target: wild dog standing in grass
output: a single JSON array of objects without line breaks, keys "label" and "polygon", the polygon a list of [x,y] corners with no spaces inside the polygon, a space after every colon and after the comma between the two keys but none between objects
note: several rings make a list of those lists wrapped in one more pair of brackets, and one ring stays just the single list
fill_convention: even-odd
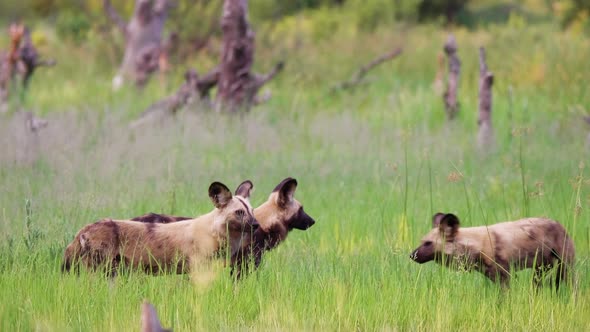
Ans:
[{"label": "wild dog standing in grass", "polygon": [[271,250],[279,245],[279,243],[286,239],[289,232],[294,229],[305,230],[312,226],[316,221],[305,213],[302,204],[294,198],[295,191],[297,187],[297,181],[292,178],[286,178],[278,184],[270,195],[266,202],[261,205],[254,210],[254,215],[261,225],[253,234],[249,243],[247,241],[236,254],[232,256],[232,271],[240,279],[242,272],[249,270],[249,264],[252,260],[257,268],[260,265],[264,252]]},{"label": "wild dog standing in grass", "polygon": [[62,270],[68,271],[78,262],[87,267],[93,269],[104,267],[112,274],[116,273],[116,268],[122,264],[135,269],[144,268],[147,272],[156,273],[166,271],[180,273],[187,273],[188,269],[208,260],[226,248],[230,250],[232,255],[238,252],[243,243],[258,226],[249,201],[250,193],[253,186],[250,181],[246,181],[237,189],[237,195],[233,196],[226,186],[218,182],[211,183],[208,194],[216,208],[212,212],[196,218],[170,223],[140,223],[135,221],[106,219],[86,226],[79,231],[70,245],[66,248]]},{"label": "wild dog standing in grass", "polygon": [[[241,248],[231,257],[232,272],[239,278],[244,270],[248,269],[250,260],[255,263],[255,267],[259,266],[264,252],[272,249],[278,246],[278,244],[286,238],[288,233],[293,229],[305,230],[313,225],[315,221],[303,211],[303,206],[293,197],[297,186],[297,181],[292,178],[286,178],[278,184],[269,197],[267,201],[254,210],[254,216],[259,221],[260,226],[243,244]],[[145,222],[160,222],[165,223],[183,220],[186,217],[180,217],[167,215],[149,214],[133,218],[130,220]]]},{"label": "wild dog standing in grass", "polygon": [[468,269],[476,269],[493,281],[498,281],[504,286],[508,285],[512,271],[528,268],[533,268],[535,272],[535,283],[538,285],[542,283],[545,272],[552,268],[556,268],[554,282],[557,289],[562,280],[567,281],[568,273],[574,263],[575,251],[573,242],[562,225],[553,220],[542,218],[529,218],[495,224],[490,226],[470,227],[459,227],[459,219],[453,214],[436,213],[433,218],[433,228],[422,240],[421,245],[409,256],[415,261],[421,264],[432,260],[446,265],[457,264]]}]

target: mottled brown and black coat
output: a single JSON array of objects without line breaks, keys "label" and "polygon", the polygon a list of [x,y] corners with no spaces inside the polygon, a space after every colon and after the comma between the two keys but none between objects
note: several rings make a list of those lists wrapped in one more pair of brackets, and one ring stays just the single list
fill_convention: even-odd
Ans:
[{"label": "mottled brown and black coat", "polygon": [[544,273],[553,267],[557,269],[554,280],[557,288],[561,281],[567,278],[567,274],[574,262],[575,251],[573,242],[562,225],[554,220],[543,218],[527,218],[514,221],[504,222],[488,226],[470,227],[459,227],[459,219],[453,214],[437,213],[433,218],[433,229],[423,238],[419,247],[411,253],[410,258],[419,263],[424,263],[433,260],[441,264],[450,265],[454,264],[467,269],[473,269],[481,272],[493,281],[500,281],[504,286],[508,284],[512,271],[529,268],[533,268],[536,274],[535,281],[540,282]]},{"label": "mottled brown and black coat", "polygon": [[[231,256],[231,265],[233,273],[240,277],[243,271],[249,268],[250,262],[254,262],[256,268],[261,262],[264,253],[278,246],[287,236],[290,231],[294,229],[306,230],[316,222],[310,216],[306,214],[301,203],[294,198],[294,194],[297,187],[297,180],[289,177],[280,182],[275,188],[266,201],[254,210],[254,215],[260,226],[252,235],[244,241],[240,249]],[[150,213],[148,214],[130,219],[135,221],[165,223],[180,221],[186,219],[186,217],[182,217]]]},{"label": "mottled brown and black coat", "polygon": [[289,232],[294,229],[305,230],[314,225],[315,220],[308,215],[304,210],[302,204],[294,198],[295,191],[297,187],[297,181],[292,178],[286,178],[278,184],[270,195],[266,202],[262,204],[254,210],[254,215],[261,225],[253,234],[249,242],[245,242],[239,251],[232,258],[232,269],[239,278],[243,270],[249,270],[249,263],[254,262],[256,268],[260,265],[264,253],[277,247],[281,242],[285,240]]},{"label": "mottled brown and black coat", "polygon": [[253,187],[251,181],[246,181],[238,189],[238,194],[234,197],[224,184],[216,182],[209,187],[209,195],[216,208],[213,211],[200,217],[169,223],[140,222],[129,220],[120,220],[104,219],[84,227],[79,231],[70,245],[65,249],[63,270],[68,271],[77,263],[92,269],[103,267],[114,273],[121,264],[134,269],[143,269],[147,272],[156,273],[166,271],[180,273],[188,272],[190,266],[209,260],[224,249],[231,250],[231,254],[235,254],[241,247],[246,238],[250,238],[252,233],[258,226],[249,202],[250,191]]}]

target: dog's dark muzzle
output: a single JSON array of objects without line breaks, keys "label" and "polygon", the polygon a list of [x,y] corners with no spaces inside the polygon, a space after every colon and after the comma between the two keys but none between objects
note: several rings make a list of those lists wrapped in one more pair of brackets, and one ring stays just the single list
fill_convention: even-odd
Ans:
[{"label": "dog's dark muzzle", "polygon": [[251,218],[248,223],[248,224],[252,230],[253,231],[254,231],[259,228],[260,224],[258,222],[255,218]]},{"label": "dog's dark muzzle", "polygon": [[418,258],[418,249],[414,250],[409,256],[410,258],[416,262],[421,263]]},{"label": "dog's dark muzzle", "polygon": [[300,209],[298,213],[292,219],[289,224],[290,228],[293,228],[301,230],[306,230],[315,224],[315,220],[308,215],[302,210],[304,209]]},{"label": "dog's dark muzzle", "polygon": [[433,255],[424,252],[420,250],[422,248],[420,247],[412,252],[409,256],[412,260],[420,264],[422,264],[432,260],[434,258]]}]

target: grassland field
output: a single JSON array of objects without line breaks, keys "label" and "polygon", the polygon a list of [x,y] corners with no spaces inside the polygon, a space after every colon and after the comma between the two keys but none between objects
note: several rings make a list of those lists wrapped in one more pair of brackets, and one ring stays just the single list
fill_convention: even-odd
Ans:
[{"label": "grassland field", "polygon": [[[23,160],[23,149],[33,149],[23,140],[20,123],[5,115],[0,123],[0,331],[119,331],[139,329],[140,304],[145,298],[155,305],[163,325],[178,331],[213,330],[434,331],[587,331],[590,325],[590,151],[586,143],[588,127],[581,119],[590,112],[590,40],[583,35],[557,31],[551,24],[524,27],[505,25],[473,30],[455,29],[462,65],[459,96],[461,108],[459,118],[449,124],[445,119],[442,100],[432,89],[438,55],[447,34],[433,26],[382,28],[370,34],[341,32],[319,42],[304,40],[297,47],[259,34],[255,69],[265,71],[276,60],[287,57],[287,69],[270,85],[272,100],[241,115],[218,114],[204,110],[185,110],[174,118],[132,131],[128,123],[150,104],[175,89],[181,78],[181,68],[164,79],[156,77],[141,94],[130,88],[114,93],[109,86],[115,67],[107,67],[90,46],[67,50],[52,46],[54,36],[48,33],[46,49],[61,59],[57,67],[38,70],[22,105],[49,120],[49,126],[38,133],[35,162]],[[299,180],[296,197],[317,222],[309,231],[293,231],[285,242],[266,256],[261,268],[237,283],[222,266],[202,278],[181,275],[151,276],[135,272],[110,280],[98,274],[64,275],[59,268],[64,248],[82,226],[103,217],[126,218],[149,212],[198,215],[213,209],[206,190],[212,181],[221,181],[233,189],[245,178],[254,181],[253,206],[263,203],[277,183],[289,175]],[[518,272],[506,292],[480,274],[446,269],[433,263],[418,265],[408,255],[430,228],[431,216],[438,211],[457,213],[464,226],[482,225],[529,216],[547,216],[560,221],[572,236],[577,249],[575,283],[558,291],[533,288],[531,271]],[[476,150],[478,69],[477,48],[482,45],[487,47],[489,69],[495,73],[493,119],[497,143],[492,153],[483,154]],[[371,71],[367,83],[350,92],[329,93],[331,85],[346,78],[361,65],[397,45],[404,45],[404,55]],[[202,72],[214,61],[204,56],[189,61]]]}]

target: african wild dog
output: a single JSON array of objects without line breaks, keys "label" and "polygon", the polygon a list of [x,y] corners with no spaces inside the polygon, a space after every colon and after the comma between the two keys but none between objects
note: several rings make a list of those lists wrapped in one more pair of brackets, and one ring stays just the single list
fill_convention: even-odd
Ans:
[{"label": "african wild dog", "polygon": [[209,196],[216,208],[212,212],[196,218],[170,223],[140,223],[135,221],[106,219],[83,227],[65,251],[62,270],[69,271],[77,261],[88,268],[106,267],[107,271],[116,274],[116,268],[122,264],[135,269],[144,268],[147,272],[156,273],[165,271],[184,273],[191,267],[209,259],[226,248],[233,254],[237,253],[243,243],[258,226],[249,201],[250,193],[253,186],[250,181],[245,181],[239,187],[234,197],[226,186],[218,182],[212,183],[209,188]]},{"label": "african wild dog", "polygon": [[249,262],[252,260],[257,268],[260,264],[264,253],[278,246],[280,242],[286,239],[289,232],[294,229],[305,230],[314,225],[315,221],[310,216],[306,214],[301,203],[294,198],[295,191],[297,187],[297,183],[296,179],[290,178],[286,178],[278,184],[270,195],[266,202],[259,206],[254,210],[254,214],[260,225],[251,238],[249,238],[250,242],[246,242],[236,254],[232,256],[232,270],[239,279],[242,272],[248,270]]},{"label": "african wild dog", "polygon": [[[243,244],[240,250],[231,256],[231,264],[233,273],[239,278],[242,271],[247,269],[251,260],[255,263],[255,267],[258,267],[261,262],[263,253],[274,248],[287,237],[288,232],[294,229],[305,230],[313,225],[315,221],[303,211],[303,206],[293,197],[297,186],[297,181],[292,178],[286,178],[278,184],[269,197],[267,201],[254,210],[254,215],[260,224],[260,226]],[[158,217],[153,217],[149,214],[131,219],[143,222],[149,222],[153,220],[157,222],[171,222],[182,220],[183,217],[179,217],[166,215],[155,215]]]},{"label": "african wild dog", "polygon": [[557,289],[561,280],[567,281],[567,275],[574,262],[575,251],[573,242],[562,225],[555,221],[544,218],[529,218],[495,224],[490,226],[468,227],[459,227],[459,219],[453,214],[436,213],[433,218],[433,229],[423,238],[419,247],[411,253],[410,258],[421,264],[432,260],[446,265],[457,264],[468,269],[474,269],[482,273],[493,281],[498,281],[504,286],[508,286],[512,271],[528,268],[533,268],[535,272],[535,283],[540,286],[545,272],[554,267],[557,268],[554,281]]}]

